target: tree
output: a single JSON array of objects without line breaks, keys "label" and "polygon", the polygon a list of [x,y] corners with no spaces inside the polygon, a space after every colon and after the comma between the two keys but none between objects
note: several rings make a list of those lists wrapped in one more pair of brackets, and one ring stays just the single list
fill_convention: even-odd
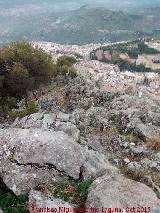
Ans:
[{"label": "tree", "polygon": [[59,58],[56,64],[53,62],[52,55],[47,53],[42,49],[37,47],[33,47],[30,43],[23,41],[19,41],[14,43],[13,43],[0,49],[0,113],[4,111],[4,109],[8,110],[14,107],[16,102],[15,100],[19,100],[24,97],[27,101],[27,94],[29,90],[36,89],[41,85],[50,81],[54,75],[60,74],[61,75],[74,77],[76,75],[76,71],[73,66],[74,63],[76,63],[76,59],[72,57],[67,56],[63,56]]},{"label": "tree", "polygon": [[32,89],[33,85],[33,80],[29,77],[29,73],[27,69],[19,62],[17,62],[13,67],[13,69],[10,74],[7,82],[8,86],[8,88],[10,88],[11,93],[15,96],[21,96],[26,95],[28,90]]},{"label": "tree", "polygon": [[74,57],[72,57],[64,55],[65,56],[61,56],[57,61],[57,66],[61,67],[65,65],[69,67],[73,66],[77,61]]},{"label": "tree", "polygon": [[37,47],[34,48],[30,43],[23,41],[19,41],[14,43],[2,49],[0,56],[1,60],[8,60],[12,62],[13,64],[16,63],[20,63],[28,70],[30,78],[31,76],[35,79],[34,84],[35,82],[35,88],[37,85],[38,87],[40,83],[49,81],[54,73],[53,62],[52,56],[41,49]]}]

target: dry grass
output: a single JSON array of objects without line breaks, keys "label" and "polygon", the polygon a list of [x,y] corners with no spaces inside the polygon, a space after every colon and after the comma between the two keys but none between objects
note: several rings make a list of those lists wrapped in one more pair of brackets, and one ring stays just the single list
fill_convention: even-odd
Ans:
[{"label": "dry grass", "polygon": [[132,133],[128,134],[127,133],[126,137],[125,137],[128,142],[131,142],[136,144],[140,142],[140,140],[137,136]]},{"label": "dry grass", "polygon": [[37,190],[41,191],[45,193],[53,195],[54,197],[63,199],[65,201],[70,202],[79,206],[84,206],[88,194],[88,190],[94,179],[92,178],[88,178],[87,180],[81,181],[70,182],[66,180],[65,180],[54,182],[51,184],[43,184],[39,186],[38,186]]},{"label": "dry grass", "polygon": [[131,171],[126,168],[122,167],[124,168],[120,168],[122,173],[127,177],[130,179],[137,181],[140,181],[144,176],[149,175],[149,171],[148,171],[145,169],[140,169],[135,171]]},{"label": "dry grass", "polygon": [[49,184],[45,184],[38,187],[38,191],[39,190],[43,192],[48,194],[52,194],[56,197],[58,198],[62,198],[65,201],[69,201],[75,204],[79,204],[81,202],[79,198],[79,196],[76,189],[73,185],[68,184],[68,182],[56,182],[58,183]]},{"label": "dry grass", "polygon": [[147,141],[147,148],[153,151],[160,151],[160,138],[159,137],[155,137],[152,139]]},{"label": "dry grass", "polygon": [[[123,174],[130,179],[140,182],[142,182],[149,186],[149,187],[153,187],[153,183],[157,185],[159,185],[160,183],[160,174],[157,172],[153,172],[153,171],[146,168],[137,169],[136,171],[131,171],[124,167],[120,167],[120,169],[122,173]],[[147,181],[145,177],[146,177],[150,178],[148,180],[150,181]]]},{"label": "dry grass", "polygon": [[151,175],[152,179],[155,184],[160,185],[160,174],[158,173],[152,173]]}]

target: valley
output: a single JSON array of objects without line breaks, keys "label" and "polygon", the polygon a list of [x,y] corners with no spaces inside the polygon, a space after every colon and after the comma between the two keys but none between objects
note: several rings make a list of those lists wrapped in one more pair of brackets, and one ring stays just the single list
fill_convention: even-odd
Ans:
[{"label": "valley", "polygon": [[[65,54],[72,57],[76,57],[79,62],[76,63],[75,66],[79,73],[81,75],[89,81],[101,86],[103,88],[113,92],[118,92],[131,94],[135,94],[141,96],[143,95],[160,97],[160,73],[157,69],[153,70],[149,67],[150,68],[144,66],[145,61],[142,61],[139,66],[135,64],[135,59],[131,59],[124,53],[130,51],[130,54],[137,53],[137,49],[134,48],[137,47],[137,41],[129,43],[112,43],[114,44],[107,43],[103,45],[99,44],[81,45],[83,46],[75,45],[63,45],[57,44],[50,42],[46,42],[41,41],[37,42],[33,42],[34,45],[39,47],[52,54],[52,55],[55,60]],[[159,49],[153,49],[148,46],[156,46],[160,43],[157,41],[150,42],[145,46],[143,42],[141,43],[143,52],[155,53],[151,57],[159,57]],[[112,51],[116,57],[120,56],[122,60],[127,61],[132,60],[132,64],[130,61],[125,64],[115,62],[112,58],[112,54],[111,54],[105,50],[108,49],[108,51]],[[136,55],[138,64],[140,56]],[[131,69],[136,68],[135,71]],[[119,51],[122,50],[123,54]],[[149,60],[146,61],[149,63]],[[133,48],[133,52],[131,51]]]},{"label": "valley", "polygon": [[67,212],[83,213],[88,212],[110,213],[127,212],[140,212],[160,213],[160,14],[160,0],[154,0],[55,0],[0,0],[0,213]]},{"label": "valley", "polygon": [[79,8],[68,11],[58,11],[51,8],[42,7],[38,7],[34,5],[30,5],[30,6],[26,8],[21,6],[16,8],[6,9],[2,9],[0,13],[2,18],[0,22],[0,43],[5,43],[17,40],[44,40],[50,42],[65,44],[75,44],[82,45],[90,43],[105,43],[110,41],[113,42],[128,40],[135,40],[141,38],[153,38],[157,39],[160,35],[160,20],[159,16],[160,8],[151,8],[153,9],[148,11],[147,7],[142,10],[144,11],[136,10],[136,13],[121,10],[110,10],[106,8],[95,8],[87,6],[83,6]]}]

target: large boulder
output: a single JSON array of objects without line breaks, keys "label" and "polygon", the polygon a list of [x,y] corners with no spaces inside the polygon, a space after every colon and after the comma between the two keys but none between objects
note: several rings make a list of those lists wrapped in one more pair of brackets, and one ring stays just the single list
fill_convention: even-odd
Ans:
[{"label": "large boulder", "polygon": [[[59,212],[65,209],[60,209],[62,208],[66,208],[66,211],[69,207],[69,211],[71,209],[72,211],[75,207],[76,206],[69,204],[70,203],[64,201],[60,199],[54,198],[54,197],[38,191],[32,190],[31,190],[29,194],[29,209],[30,213],[34,213],[36,210],[37,212],[39,211],[38,209],[44,210],[42,211],[49,212],[53,212],[52,210]],[[45,211],[45,208],[49,210],[47,210]]]},{"label": "large boulder", "polygon": [[55,131],[62,131],[64,132],[70,136],[71,136],[77,141],[78,141],[80,136],[80,132],[77,128],[76,125],[75,125],[70,122],[61,122],[57,121],[55,125]]},{"label": "large boulder", "polygon": [[86,207],[88,208],[92,207],[93,208],[100,208],[104,207],[109,208],[118,208],[137,207],[150,207],[151,209],[160,207],[160,201],[156,196],[156,195],[150,188],[143,184],[132,180],[128,179],[122,175],[117,175],[111,174],[113,175],[105,175],[101,177],[94,181],[89,191],[88,200],[87,198]]},{"label": "large boulder", "polygon": [[76,126],[75,123],[74,116],[73,116],[70,114],[66,114],[61,112],[57,113],[50,113],[44,112],[40,113],[38,112],[25,117],[21,119],[17,118],[13,124],[12,127],[17,127],[26,129],[31,128],[38,128],[46,130],[58,131],[62,131],[71,136],[77,141],[79,140],[79,136],[80,132]]},{"label": "large boulder", "polygon": [[134,96],[124,95],[114,99],[111,104],[110,110],[107,114],[108,117],[115,122],[121,124],[122,128],[133,132],[140,138],[145,141],[148,140],[152,139],[153,137],[160,138],[160,130],[159,126],[160,122],[160,99],[157,99],[153,97],[147,98],[148,97],[143,97],[139,98],[138,96]]},{"label": "large boulder", "polygon": [[105,173],[106,175],[108,174],[110,175],[111,173],[116,174],[120,173],[119,172],[119,170],[115,167],[112,166],[107,159],[108,157],[105,155],[96,151],[92,150],[89,150],[86,146],[85,149],[86,160],[84,164],[84,177],[92,176],[96,178],[103,176]]},{"label": "large boulder", "polygon": [[48,183],[52,181],[59,180],[66,178],[72,180],[80,178],[86,178],[89,176],[98,177],[108,171],[114,170],[114,169],[107,160],[106,156],[98,152],[88,149],[87,146],[82,147],[71,137],[63,132],[58,132],[50,131],[39,129],[25,129],[11,128],[4,130],[0,130],[0,175],[5,183],[14,193],[19,194],[29,192],[30,189],[34,189],[38,185],[44,183]]},{"label": "large boulder", "polygon": [[160,139],[160,128],[151,124],[145,124],[140,121],[140,119],[136,118],[132,120],[130,124],[131,129],[132,128],[134,132],[137,136],[145,141],[147,140],[151,140],[155,137]]},{"label": "large boulder", "polygon": [[33,188],[33,182],[42,182],[46,179],[48,181],[54,179],[57,173],[61,176],[66,176],[72,178],[79,178],[80,168],[84,163],[85,159],[81,146],[77,143],[69,136],[62,132],[53,132],[45,131],[38,129],[9,129],[7,130],[0,130],[0,156],[1,156],[0,160],[1,162],[0,173],[8,187],[12,189],[16,193],[22,192],[29,188]]},{"label": "large boulder", "polygon": [[20,119],[18,118],[15,120],[12,126],[15,127],[28,128],[41,128],[43,124],[44,113],[38,113],[40,112],[36,113],[35,113],[28,116],[26,116]]}]

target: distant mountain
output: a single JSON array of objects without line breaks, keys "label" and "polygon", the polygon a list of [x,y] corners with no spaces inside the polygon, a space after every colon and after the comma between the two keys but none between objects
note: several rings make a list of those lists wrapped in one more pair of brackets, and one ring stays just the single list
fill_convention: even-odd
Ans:
[{"label": "distant mountain", "polygon": [[[44,40],[51,41],[59,43],[78,44],[95,43],[99,42],[116,41],[136,39],[140,37],[156,37],[160,38],[160,8],[148,8],[150,9],[143,8],[136,11],[136,14],[131,14],[123,11],[115,10],[110,10],[102,8],[91,8],[87,6],[84,6],[78,9],[67,12],[53,12],[53,10],[48,10],[47,14],[44,10],[41,10],[32,5],[31,9],[23,9],[22,7],[13,13],[12,11],[11,19],[7,22],[8,15],[1,11],[1,17],[5,20],[4,24],[0,25],[0,40],[3,42],[11,41],[19,39],[36,40]],[[31,12],[34,10],[34,13]],[[21,15],[23,12],[23,16]]]}]

